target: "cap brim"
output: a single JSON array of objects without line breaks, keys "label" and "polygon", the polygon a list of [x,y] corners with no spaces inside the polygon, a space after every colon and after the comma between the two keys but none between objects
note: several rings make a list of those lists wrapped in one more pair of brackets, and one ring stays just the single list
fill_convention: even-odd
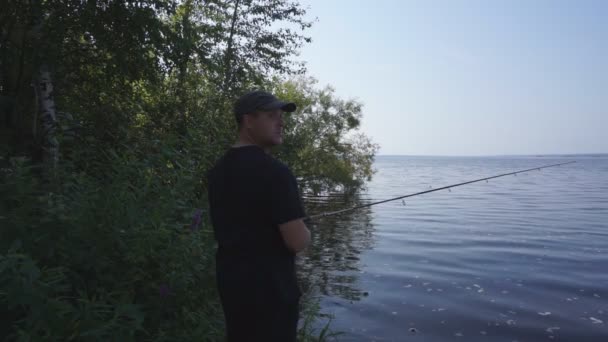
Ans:
[{"label": "cap brim", "polygon": [[290,102],[286,102],[278,100],[270,103],[266,105],[259,109],[266,110],[270,110],[281,109],[285,112],[293,112],[297,109],[295,103]]}]

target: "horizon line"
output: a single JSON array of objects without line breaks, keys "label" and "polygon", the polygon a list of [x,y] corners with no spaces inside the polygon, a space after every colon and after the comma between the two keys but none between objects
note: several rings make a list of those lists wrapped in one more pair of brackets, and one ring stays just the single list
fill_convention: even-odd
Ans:
[{"label": "horizon line", "polygon": [[524,154],[502,154],[472,155],[451,155],[429,154],[378,154],[375,156],[391,156],[414,157],[541,157],[564,156],[608,156],[608,152],[601,152],[599,153],[546,153]]}]

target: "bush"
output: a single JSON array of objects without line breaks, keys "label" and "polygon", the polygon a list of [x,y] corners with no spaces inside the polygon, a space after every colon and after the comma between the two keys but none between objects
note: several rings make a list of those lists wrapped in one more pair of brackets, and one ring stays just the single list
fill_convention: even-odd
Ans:
[{"label": "bush", "polygon": [[64,340],[132,339],[139,338],[155,340],[216,340],[223,334],[223,321],[215,290],[213,274],[213,245],[208,222],[195,206],[203,207],[192,186],[197,183],[192,172],[177,165],[187,162],[183,156],[168,147],[160,155],[144,157],[130,150],[119,153],[109,152],[101,177],[95,178],[66,164],[59,167],[51,181],[37,181],[36,170],[24,160],[14,159],[0,172],[0,221],[3,229],[1,238],[0,297],[3,307],[9,308],[2,326],[2,335],[25,340],[45,338]]}]

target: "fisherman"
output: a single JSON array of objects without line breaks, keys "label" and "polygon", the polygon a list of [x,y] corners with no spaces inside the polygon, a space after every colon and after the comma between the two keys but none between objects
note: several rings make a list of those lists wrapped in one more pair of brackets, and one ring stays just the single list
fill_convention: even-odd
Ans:
[{"label": "fisherman", "polygon": [[236,143],[227,150],[208,174],[208,195],[211,219],[218,248],[216,254],[216,268],[217,284],[226,324],[227,341],[296,341],[301,292],[297,282],[295,267],[295,255],[306,248],[310,241],[310,232],[303,221],[305,215],[295,177],[287,166],[270,155],[270,148],[283,142],[283,113],[296,111],[295,103],[281,101],[271,94],[263,91],[253,91],[243,95],[234,103],[234,113],[238,126],[238,137]]}]

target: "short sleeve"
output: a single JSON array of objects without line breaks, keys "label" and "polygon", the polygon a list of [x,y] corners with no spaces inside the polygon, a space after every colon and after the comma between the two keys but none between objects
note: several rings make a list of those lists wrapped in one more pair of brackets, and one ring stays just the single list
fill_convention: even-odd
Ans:
[{"label": "short sleeve", "polygon": [[291,171],[284,165],[276,165],[276,167],[270,180],[271,184],[270,189],[270,195],[271,217],[274,225],[282,224],[297,219],[306,217],[302,204],[296,180]]}]

